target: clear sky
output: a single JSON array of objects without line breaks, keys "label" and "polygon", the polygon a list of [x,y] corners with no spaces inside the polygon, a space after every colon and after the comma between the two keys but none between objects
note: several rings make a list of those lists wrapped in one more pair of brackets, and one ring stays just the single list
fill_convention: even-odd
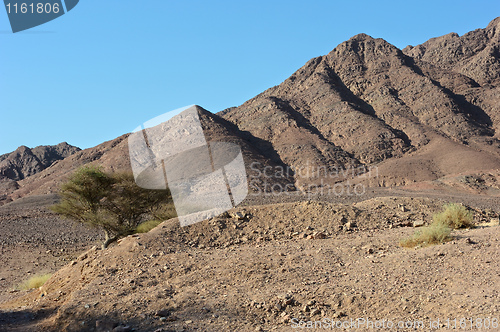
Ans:
[{"label": "clear sky", "polygon": [[430,38],[453,32],[460,34],[485,26],[500,13],[500,1],[467,1],[455,0],[411,1],[259,1],[83,0],[66,15],[33,29],[12,34],[5,9],[0,7],[0,118],[2,122],[0,137],[0,155],[14,150],[19,146],[51,145],[64,141],[82,148],[88,148],[131,131],[142,123],[165,112],[187,105],[197,104],[215,113],[230,106],[237,106],[268,88],[280,83],[311,58],[327,53],[340,43],[359,33],[383,38],[400,48],[421,43]]}]

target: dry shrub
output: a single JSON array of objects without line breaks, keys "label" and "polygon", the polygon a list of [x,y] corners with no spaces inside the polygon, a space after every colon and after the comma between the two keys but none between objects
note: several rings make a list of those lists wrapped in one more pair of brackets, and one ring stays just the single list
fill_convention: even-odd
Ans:
[{"label": "dry shrub", "polygon": [[30,278],[19,285],[18,288],[22,290],[27,290],[41,287],[51,276],[51,274],[44,274],[42,275],[37,275],[30,277]]},{"label": "dry shrub", "polygon": [[442,212],[438,213],[433,216],[434,223],[437,223],[445,225],[453,229],[466,228],[473,228],[473,216],[471,212],[467,210],[464,206],[457,204],[452,203],[444,205],[444,209]]},{"label": "dry shrub", "polygon": [[424,227],[420,230],[416,232],[412,237],[400,241],[400,246],[411,248],[419,246],[420,247],[424,247],[430,245],[439,244],[451,240],[451,228],[443,224],[439,223],[434,223],[427,227]]},{"label": "dry shrub", "polygon": [[437,213],[433,216],[433,222],[430,226],[425,227],[418,231],[411,237],[400,241],[401,246],[410,248],[417,247],[424,247],[430,245],[443,243],[452,239],[450,235],[453,229],[466,228],[474,227],[473,222],[473,216],[471,212],[467,210],[467,208],[458,204],[453,203],[444,205],[444,211]]}]

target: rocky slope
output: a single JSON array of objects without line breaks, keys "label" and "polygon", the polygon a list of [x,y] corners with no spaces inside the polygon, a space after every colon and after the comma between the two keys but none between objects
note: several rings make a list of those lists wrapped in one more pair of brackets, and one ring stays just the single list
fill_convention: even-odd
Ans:
[{"label": "rocky slope", "polygon": [[65,142],[64,142],[54,146],[38,146],[32,149],[25,146],[21,146],[13,152],[6,154],[0,156],[0,177],[10,179],[16,181],[21,180],[27,177],[35,174],[50,166],[55,162],[63,159],[81,150]]},{"label": "rocky slope", "polygon": [[[346,321],[358,319],[402,321],[434,321],[466,317],[474,319],[499,319],[499,261],[495,258],[500,247],[497,212],[474,210],[476,223],[485,225],[477,229],[454,231],[454,241],[413,251],[398,246],[398,241],[412,234],[412,221],[431,221],[430,215],[441,208],[442,201],[424,198],[405,198],[387,197],[373,199],[351,205],[308,202],[252,206],[237,209],[217,218],[182,228],[176,219],[166,221],[149,233],[129,236],[105,251],[94,248],[76,258],[59,271],[40,289],[20,293],[11,302],[0,305],[0,322],[6,331],[256,331],[290,331],[298,321]],[[375,330],[361,325],[355,330],[366,331]],[[399,328],[398,331],[413,331],[413,328]],[[15,306],[23,309],[7,310]]]},{"label": "rocky slope", "polygon": [[49,167],[56,162],[65,158],[81,150],[64,142],[54,146],[38,146],[32,149],[22,146],[10,153],[6,154],[0,156],[0,204],[10,201],[12,198],[7,195],[20,187],[19,181],[38,173]]},{"label": "rocky slope", "polygon": [[[460,37],[454,34],[434,39],[422,45],[402,51],[384,40],[360,34],[341,44],[328,54],[311,60],[281,84],[267,90],[238,107],[223,111],[221,115],[257,137],[272,143],[281,159],[298,169],[308,163],[333,167],[355,165],[379,165],[384,171],[381,185],[395,185],[435,179],[448,174],[498,168],[500,161],[498,131],[500,113],[498,109],[498,82],[500,58],[496,50],[500,47],[498,25],[500,20],[496,19],[484,29],[480,29]],[[454,163],[461,163],[462,167],[448,167]],[[440,150],[449,151],[444,158]],[[420,169],[416,175],[412,168]]]},{"label": "rocky slope", "polygon": [[[128,133],[113,140],[101,144],[95,147],[79,151],[62,160],[58,160],[49,167],[17,181],[15,186],[7,187],[3,203],[30,195],[39,195],[56,193],[60,185],[74,170],[83,165],[90,164],[99,165],[107,171],[131,171],[128,141]],[[257,138],[250,134],[239,130],[236,126],[228,121],[197,106],[197,109],[204,132],[207,143],[220,141],[236,143],[242,149],[248,176],[252,177],[254,189],[262,187],[262,179],[258,176],[252,176],[252,168],[261,170],[267,167],[273,168],[284,164],[275,153],[271,145],[267,142]],[[273,179],[273,182],[294,182],[285,176],[281,179]],[[157,126],[160,130],[157,134],[162,135],[161,126]],[[18,150],[25,150],[28,148],[19,148]]]}]

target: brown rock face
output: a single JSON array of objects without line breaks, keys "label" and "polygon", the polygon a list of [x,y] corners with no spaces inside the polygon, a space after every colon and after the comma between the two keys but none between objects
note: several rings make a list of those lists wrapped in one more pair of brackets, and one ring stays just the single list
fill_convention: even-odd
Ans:
[{"label": "brown rock face", "polygon": [[495,19],[486,29],[479,29],[460,37],[454,34],[432,39],[420,46],[406,48],[402,51],[384,40],[360,34],[339,45],[329,54],[311,60],[281,84],[267,90],[240,106],[220,112],[222,116],[257,137],[270,142],[282,160],[295,168],[308,163],[333,167],[355,165],[378,165],[385,173],[378,185],[392,185],[418,181],[433,180],[448,174],[473,171],[479,169],[497,169],[500,165],[498,132],[500,120],[498,81],[499,73],[499,19]]},{"label": "brown rock face", "polygon": [[37,173],[48,167],[58,160],[61,160],[74,153],[81,150],[78,148],[70,145],[65,142],[54,146],[41,146],[31,149],[25,146],[20,147],[11,153],[0,156],[0,177],[10,179],[15,181],[20,180]]},{"label": "brown rock face", "polygon": [[431,63],[441,68],[459,73],[471,78],[480,85],[488,84],[489,83],[498,85],[500,65],[500,17],[494,20],[484,29],[477,29],[460,36],[454,32],[441,37],[433,38],[426,42],[415,47],[409,46],[403,50],[404,53],[416,59]]}]

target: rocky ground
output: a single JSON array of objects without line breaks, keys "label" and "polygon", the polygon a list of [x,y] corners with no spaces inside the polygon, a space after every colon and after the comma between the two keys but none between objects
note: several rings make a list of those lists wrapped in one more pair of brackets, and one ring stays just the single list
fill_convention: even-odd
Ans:
[{"label": "rocky ground", "polygon": [[[446,319],[458,319],[457,331],[462,318],[472,319],[475,325],[479,319],[500,319],[499,300],[500,269],[497,257],[500,248],[497,201],[476,196],[483,206],[471,203],[478,228],[453,232],[454,240],[445,244],[415,250],[401,248],[397,243],[414,232],[413,223],[428,222],[445,201],[458,201],[450,196],[447,200],[433,198],[402,197],[396,195],[343,203],[310,201],[244,206],[219,217],[180,229],[176,219],[169,220],[147,234],[129,236],[107,250],[87,249],[98,242],[99,234],[50,216],[31,201],[19,202],[15,210],[27,215],[18,219],[15,229],[9,219],[14,208],[6,204],[1,211],[2,242],[13,241],[3,245],[0,320],[0,331],[172,331],[289,331],[323,319],[323,329],[331,320],[342,322],[359,319],[393,322],[425,322],[424,331],[431,331],[431,323],[445,330]],[[42,288],[11,293],[13,286],[27,277],[27,272],[56,272]],[[42,227],[44,236],[40,237],[30,220],[59,227]],[[357,325],[345,330],[370,331],[360,320]],[[12,243],[23,243],[22,249],[12,249]]]},{"label": "rocky ground", "polygon": [[31,276],[39,274],[55,272],[84,251],[89,249],[101,239],[101,235],[98,230],[88,228],[76,223],[60,219],[49,211],[47,207],[55,202],[57,196],[51,195],[28,197],[4,206],[0,207],[0,302],[17,295],[16,286]]}]

